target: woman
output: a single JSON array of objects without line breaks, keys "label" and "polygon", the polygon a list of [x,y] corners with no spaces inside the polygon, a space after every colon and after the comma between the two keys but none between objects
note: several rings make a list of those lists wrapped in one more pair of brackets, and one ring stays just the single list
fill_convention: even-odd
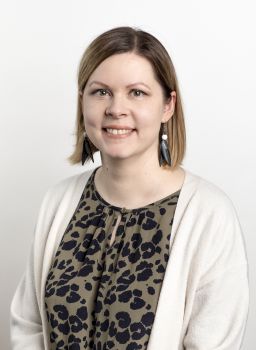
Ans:
[{"label": "woman", "polygon": [[11,306],[11,330],[13,349],[146,349],[151,350],[202,349],[231,350],[240,349],[247,320],[249,299],[247,258],[240,224],[234,207],[228,196],[217,186],[181,167],[185,151],[185,130],[181,100],[174,67],[166,50],[156,38],[146,32],[128,27],[118,27],[103,33],[92,42],[81,59],[78,76],[78,106],[75,150],[69,160],[74,164],[91,160],[95,151],[100,151],[102,166],[68,178],[49,189],[41,206],[32,250],[26,273],[17,290]]}]

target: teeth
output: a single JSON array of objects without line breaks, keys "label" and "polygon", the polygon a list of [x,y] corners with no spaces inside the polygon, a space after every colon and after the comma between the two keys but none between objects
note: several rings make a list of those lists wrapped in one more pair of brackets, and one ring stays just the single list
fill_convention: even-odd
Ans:
[{"label": "teeth", "polygon": [[133,132],[131,131],[133,130],[121,129],[106,129],[108,133],[115,134],[125,134]]}]

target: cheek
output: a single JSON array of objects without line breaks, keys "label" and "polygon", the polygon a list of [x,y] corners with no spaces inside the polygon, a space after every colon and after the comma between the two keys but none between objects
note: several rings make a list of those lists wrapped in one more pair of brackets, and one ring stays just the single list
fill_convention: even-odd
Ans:
[{"label": "cheek", "polygon": [[152,104],[148,105],[140,108],[137,112],[137,124],[143,127],[152,129],[152,127],[156,127],[160,126],[162,115],[162,109],[160,105]]},{"label": "cheek", "polygon": [[84,124],[86,129],[89,130],[91,128],[95,128],[97,125],[93,119],[87,118],[84,117]]},{"label": "cheek", "polygon": [[87,104],[83,106],[83,113],[85,126],[96,126],[99,124],[100,120],[100,116],[101,114],[99,109],[97,105],[96,104],[92,104],[88,103]]}]

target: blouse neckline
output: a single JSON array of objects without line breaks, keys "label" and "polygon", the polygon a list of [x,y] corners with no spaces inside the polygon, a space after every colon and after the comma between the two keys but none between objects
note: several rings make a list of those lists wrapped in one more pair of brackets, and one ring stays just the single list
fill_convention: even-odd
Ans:
[{"label": "blouse neckline", "polygon": [[125,207],[119,207],[109,203],[101,196],[96,187],[95,181],[95,176],[96,172],[100,167],[100,166],[96,168],[95,168],[91,176],[91,183],[93,186],[93,191],[97,199],[105,206],[115,211],[118,211],[122,213],[137,213],[144,210],[147,210],[154,207],[164,205],[165,203],[173,198],[178,196],[181,190],[181,189],[178,190],[154,202],[152,202],[142,207],[129,209]]}]

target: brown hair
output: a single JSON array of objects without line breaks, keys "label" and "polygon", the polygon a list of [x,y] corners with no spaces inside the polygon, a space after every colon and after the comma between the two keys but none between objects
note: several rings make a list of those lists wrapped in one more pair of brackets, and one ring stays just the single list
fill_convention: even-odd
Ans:
[{"label": "brown hair", "polygon": [[[151,64],[155,73],[156,78],[162,87],[166,98],[170,97],[170,91],[176,91],[176,101],[174,115],[167,121],[168,144],[172,162],[171,168],[174,168],[183,162],[186,146],[186,140],[185,125],[182,104],[176,75],[174,67],[170,57],[163,45],[152,35],[140,29],[124,26],[126,27],[117,27],[103,33],[93,40],[84,53],[79,64],[78,75],[78,87],[77,108],[76,131],[75,129],[76,141],[74,152],[68,159],[71,164],[76,164],[81,162],[82,148],[84,139],[83,134],[85,130],[82,110],[80,93],[83,92],[89,78],[96,68],[107,58],[115,54],[129,52],[133,52],[147,59]],[[99,150],[90,141],[92,152],[93,153]],[[162,132],[162,127],[159,133],[159,142]],[[166,162],[163,166],[168,166]]]}]

